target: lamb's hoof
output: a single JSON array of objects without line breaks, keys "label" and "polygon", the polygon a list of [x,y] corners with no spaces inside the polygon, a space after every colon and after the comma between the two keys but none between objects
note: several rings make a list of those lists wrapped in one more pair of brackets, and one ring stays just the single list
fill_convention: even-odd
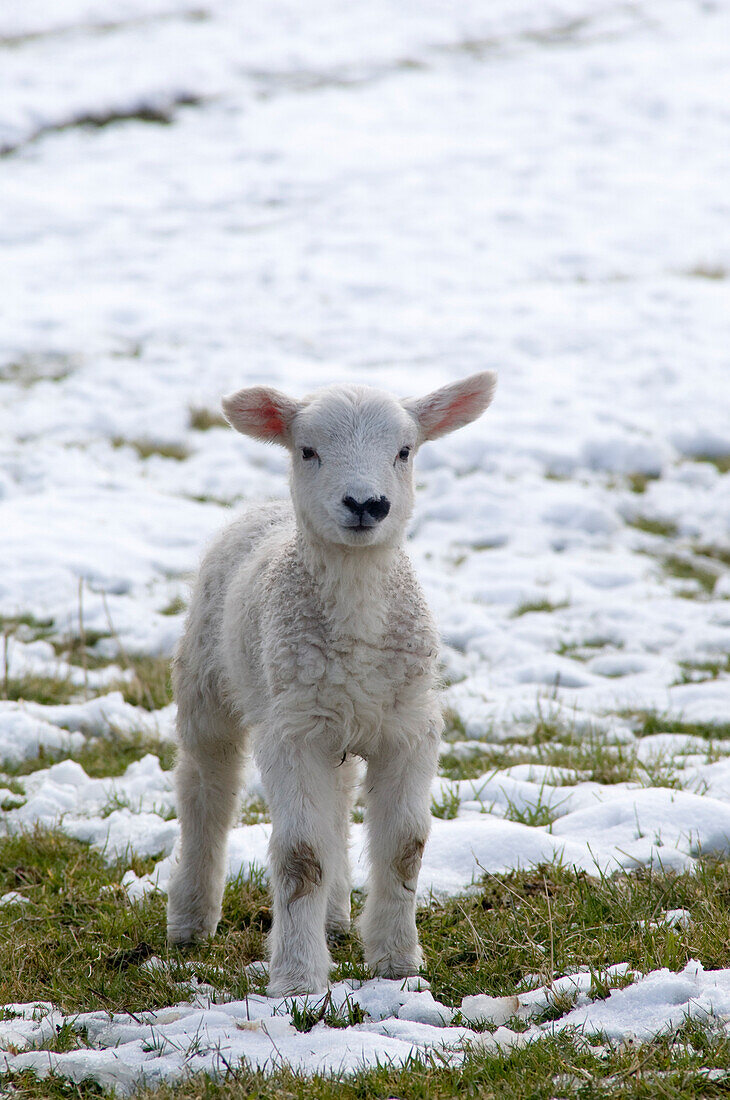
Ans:
[{"label": "lamb's hoof", "polygon": [[217,927],[217,920],[214,924],[181,919],[168,919],[167,928],[167,940],[170,944],[177,945],[194,944],[210,938],[215,934]]},{"label": "lamb's hoof", "polygon": [[419,965],[415,963],[411,964],[396,962],[384,964],[375,969],[376,976],[391,979],[401,979],[417,975],[420,969]]},{"label": "lamb's hoof", "polygon": [[323,995],[328,987],[326,982],[303,978],[299,976],[274,975],[268,983],[266,993],[268,997],[273,998],[287,997],[302,994]]},{"label": "lamb's hoof", "polygon": [[369,963],[371,969],[376,976],[391,979],[401,979],[419,974],[423,962],[422,953],[418,951],[413,953],[405,953],[385,955]]}]

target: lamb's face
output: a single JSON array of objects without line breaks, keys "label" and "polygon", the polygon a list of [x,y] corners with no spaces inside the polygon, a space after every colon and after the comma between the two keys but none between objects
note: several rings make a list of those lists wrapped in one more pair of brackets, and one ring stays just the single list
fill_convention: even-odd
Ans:
[{"label": "lamb's face", "polygon": [[393,545],[401,541],[413,506],[413,459],[418,443],[418,427],[415,418],[395,399],[386,394],[361,387],[333,387],[316,394],[302,405],[291,426],[291,490],[298,521],[307,531],[326,542],[349,546]]},{"label": "lamb's face", "polygon": [[326,542],[351,547],[396,545],[402,540],[413,503],[412,460],[418,445],[469,424],[488,407],[496,386],[496,374],[486,371],[445,386],[421,398],[397,399],[377,390],[358,386],[334,386],[299,401],[268,387],[256,386],[238,391],[223,400],[223,410],[230,423],[239,431],[254,438],[288,447],[292,457],[292,496],[299,523],[306,532]]}]

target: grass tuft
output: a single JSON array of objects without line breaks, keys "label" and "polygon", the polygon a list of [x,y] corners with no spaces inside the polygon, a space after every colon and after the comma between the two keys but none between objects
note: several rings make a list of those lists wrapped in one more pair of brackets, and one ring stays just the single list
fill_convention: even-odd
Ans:
[{"label": "grass tuft", "polygon": [[714,589],[718,576],[717,570],[702,566],[691,557],[674,554],[666,557],[662,560],[662,567],[665,574],[683,580],[692,580],[704,594],[711,595]]},{"label": "grass tuft", "polygon": [[531,601],[527,600],[519,604],[511,613],[512,618],[519,617],[529,613],[548,613],[563,609],[569,606],[568,600],[555,603],[546,598],[546,599]]},{"label": "grass tuft", "polygon": [[33,641],[45,638],[54,631],[54,623],[52,619],[39,619],[29,613],[16,616],[0,616],[0,634],[16,635],[23,641]]},{"label": "grass tuft", "polygon": [[202,407],[192,407],[190,410],[189,425],[191,429],[199,431],[207,431],[218,427],[229,428],[228,422],[221,413]]},{"label": "grass tuft", "polygon": [[718,471],[722,474],[730,472],[730,453],[723,454],[707,453],[705,454],[697,454],[692,456],[695,461],[707,463],[714,465]]},{"label": "grass tuft", "polygon": [[[4,775],[22,777],[49,767],[60,760],[70,759],[80,764],[89,776],[95,778],[115,777],[124,773],[129,765],[149,754],[157,756],[163,770],[170,770],[174,765],[175,749],[171,742],[162,742],[139,733],[119,733],[108,736],[89,738],[80,750],[54,753],[40,747],[37,756],[14,765],[3,763]],[[24,788],[18,783],[19,795],[24,795]],[[0,785],[8,786],[4,778]]]},{"label": "grass tuft", "polygon": [[658,480],[660,475],[656,473],[635,472],[627,475],[627,481],[630,491],[638,495],[645,493],[648,486],[651,481]]},{"label": "grass tuft", "polygon": [[4,677],[0,682],[0,698],[10,701],[22,701],[39,703],[45,705],[66,704],[83,697],[83,688],[72,683],[70,679],[53,677],[32,673],[27,673],[16,677]]},{"label": "grass tuft", "polygon": [[457,817],[460,804],[460,798],[457,787],[451,786],[448,790],[444,790],[441,800],[432,799],[431,812],[434,817],[444,820],[451,820]]},{"label": "grass tuft", "polygon": [[173,598],[165,607],[161,609],[160,614],[167,616],[174,616],[183,613],[187,607],[187,602],[179,595]]},{"label": "grass tuft", "polygon": [[727,278],[728,272],[726,268],[719,264],[698,264],[685,273],[691,277],[717,281],[723,280]]},{"label": "grass tuft", "polygon": [[635,735],[639,737],[650,736],[657,733],[670,733],[683,734],[689,737],[701,738],[711,742],[718,740],[730,739],[730,721],[722,723],[695,721],[687,721],[671,717],[656,711],[644,710],[629,710],[622,714],[632,722]]},{"label": "grass tuft", "polygon": [[150,711],[163,708],[173,701],[170,661],[167,657],[153,657],[145,655],[133,655],[123,654],[123,663],[134,673],[133,678],[108,685],[107,690],[120,690],[126,702]]},{"label": "grass tuft", "polygon": [[[135,905],[128,902],[120,880],[130,864],[139,874],[151,870],[150,861],[125,860],[108,868],[99,853],[62,834],[38,828],[34,831],[0,839],[0,894],[16,889],[29,899],[30,905],[0,910],[0,1004],[49,999],[67,1013],[97,1009],[133,1011],[173,1004],[192,994],[191,978],[208,981],[238,997],[250,992],[250,983],[243,969],[247,962],[264,956],[264,936],[270,926],[270,909],[262,872],[256,871],[227,885],[225,911],[216,939],[197,946],[189,953],[168,947],[165,940],[164,896],[152,893]],[[163,964],[153,968],[143,965],[154,954]]]},{"label": "grass tuft", "polygon": [[112,440],[112,446],[117,449],[127,446],[133,448],[141,459],[146,459],[154,455],[179,461],[187,459],[191,453],[190,449],[179,443],[156,441],[148,438],[132,439],[127,439],[121,436],[115,436]]},{"label": "grass tuft", "polygon": [[730,655],[725,655],[716,659],[710,659],[703,661],[679,661],[681,672],[678,683],[682,684],[708,681],[717,679],[724,675],[730,675]]},{"label": "grass tuft", "polygon": [[628,526],[649,534],[665,537],[675,537],[678,533],[678,528],[676,523],[670,520],[663,520],[642,515],[638,515],[626,521]]}]

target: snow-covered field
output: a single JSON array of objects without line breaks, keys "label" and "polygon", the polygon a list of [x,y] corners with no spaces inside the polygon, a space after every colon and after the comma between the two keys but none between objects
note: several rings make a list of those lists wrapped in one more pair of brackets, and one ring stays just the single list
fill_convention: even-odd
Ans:
[{"label": "snow-covered field", "polygon": [[[442,630],[451,776],[433,786],[437,817],[423,866],[422,893],[458,893],[481,875],[555,858],[595,872],[646,864],[687,869],[702,854],[730,854],[730,4],[685,0],[417,3],[275,0],[264,5],[212,0],[201,8],[176,0],[123,0],[111,18],[102,0],[29,1],[0,11],[0,614],[5,618],[4,683],[34,673],[76,683],[79,700],[62,707],[0,700],[0,756],[8,767],[45,751],[68,758],[93,739],[132,730],[169,741],[174,709],[142,710],[105,691],[129,674],[127,655],[168,656],[182,627],[181,600],[205,542],[230,518],[229,506],[286,493],[286,457],[216,424],[203,431],[199,410],[216,412],[221,393],[264,380],[297,394],[335,380],[358,380],[410,395],[479,369],[498,369],[501,383],[492,410],[478,423],[423,450],[410,548]],[[86,1021],[99,1051],[14,1055],[10,1064],[54,1065],[129,1088],[143,1070],[152,1079],[181,1074],[189,1038],[206,1030],[214,1050],[272,1065],[272,1048],[299,1066],[336,1068],[461,1043],[465,1034],[429,997],[380,982],[334,992],[374,1006],[367,1024],[300,1035],[269,1001],[165,1009],[144,1020]],[[91,778],[69,759],[0,787],[6,829],[53,824],[116,857],[132,851],[159,859],[152,874],[125,879],[130,898],[166,884],[176,832],[169,774],[148,754],[117,779]],[[592,1007],[587,1002],[558,1023],[645,1039],[691,1010],[730,1013],[730,976],[690,967],[680,976],[652,973]],[[59,1014],[50,1005],[0,1025],[4,1047],[35,1047]],[[264,821],[233,831],[230,872],[264,861],[269,826]],[[115,665],[87,670],[60,660],[51,642],[84,632]],[[362,825],[354,825],[355,886],[365,882]],[[51,641],[13,619],[52,620]],[[626,766],[596,780],[596,756]],[[151,1032],[164,1048],[148,1067]],[[260,797],[254,773],[247,798]]]}]

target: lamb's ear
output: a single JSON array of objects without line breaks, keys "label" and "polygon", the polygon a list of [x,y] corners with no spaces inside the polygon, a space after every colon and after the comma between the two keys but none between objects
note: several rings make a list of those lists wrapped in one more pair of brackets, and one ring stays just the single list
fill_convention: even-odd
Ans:
[{"label": "lamb's ear", "polygon": [[470,423],[484,412],[491,402],[497,385],[497,373],[490,371],[484,371],[457,382],[443,387],[424,397],[407,399],[402,403],[409,413],[414,416],[419,426],[419,441],[423,442],[437,438]]},{"label": "lamb's ear", "polygon": [[294,418],[303,405],[272,388],[260,386],[243,389],[222,399],[222,409],[227,420],[238,431],[257,439],[289,446],[291,441],[290,430]]}]

